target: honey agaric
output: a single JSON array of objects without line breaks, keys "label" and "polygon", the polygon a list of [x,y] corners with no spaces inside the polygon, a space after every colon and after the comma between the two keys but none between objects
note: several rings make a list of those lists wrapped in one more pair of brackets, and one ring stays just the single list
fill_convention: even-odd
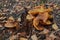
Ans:
[{"label": "honey agaric", "polygon": [[50,7],[47,8],[43,5],[40,6],[38,6],[28,12],[28,14],[33,16],[34,17],[33,22],[33,26],[38,30],[43,30],[44,28],[45,27],[41,26],[41,24],[44,25],[49,25],[53,23],[48,19],[51,19],[52,17],[53,16],[49,13],[53,11],[54,10]]}]

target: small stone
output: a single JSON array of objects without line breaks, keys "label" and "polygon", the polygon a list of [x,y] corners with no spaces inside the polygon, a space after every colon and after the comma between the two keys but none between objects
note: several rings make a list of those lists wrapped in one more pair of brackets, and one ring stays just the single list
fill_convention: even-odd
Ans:
[{"label": "small stone", "polygon": [[50,34],[50,37],[55,38],[57,37],[53,34]]},{"label": "small stone", "polygon": [[11,3],[8,5],[13,5]]},{"label": "small stone", "polygon": [[6,7],[6,4],[3,6]]},{"label": "small stone", "polygon": [[32,35],[31,38],[33,40],[38,40],[37,36],[36,35]]},{"label": "small stone", "polygon": [[49,32],[49,30],[48,29],[44,29],[43,32],[44,34],[48,34]]},{"label": "small stone", "polygon": [[27,40],[29,39],[25,38],[21,37],[20,40]]},{"label": "small stone", "polygon": [[18,18],[17,21],[21,22],[21,18]]},{"label": "small stone", "polygon": [[52,26],[53,29],[56,30],[58,29],[58,27],[56,23],[55,22]]}]

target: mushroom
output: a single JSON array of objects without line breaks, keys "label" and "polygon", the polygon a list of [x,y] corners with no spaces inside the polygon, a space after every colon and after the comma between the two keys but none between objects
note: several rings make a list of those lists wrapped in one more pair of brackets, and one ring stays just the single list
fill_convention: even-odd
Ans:
[{"label": "mushroom", "polygon": [[11,15],[11,18],[10,16],[5,24],[5,27],[10,28],[14,28],[14,27],[18,28],[19,24],[18,26],[19,22],[15,21],[13,17]]},{"label": "mushroom", "polygon": [[[28,15],[30,15],[34,17],[33,20],[33,26],[38,30],[43,30],[44,28],[44,27],[40,25],[49,25],[53,23],[49,20],[52,18],[52,15],[49,13],[53,11],[54,10],[50,7],[47,8],[43,5],[40,6],[38,6],[28,12]],[[31,19],[31,18],[30,17],[30,19]]]}]

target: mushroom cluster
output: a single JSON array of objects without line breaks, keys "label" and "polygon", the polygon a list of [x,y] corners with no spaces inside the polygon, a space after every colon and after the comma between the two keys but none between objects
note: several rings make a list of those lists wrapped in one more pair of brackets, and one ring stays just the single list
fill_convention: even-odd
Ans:
[{"label": "mushroom cluster", "polygon": [[[33,25],[37,30],[43,30],[44,28],[43,26],[45,26],[45,25],[51,25],[52,24],[52,21],[50,19],[54,18],[52,16],[51,13],[53,10],[52,7],[49,6],[49,7],[46,7],[45,5],[40,5],[40,6],[37,6],[33,8],[33,9],[28,11],[28,14],[27,17],[29,17],[28,19],[30,19],[33,20]],[[29,16],[30,16],[30,17]]]}]

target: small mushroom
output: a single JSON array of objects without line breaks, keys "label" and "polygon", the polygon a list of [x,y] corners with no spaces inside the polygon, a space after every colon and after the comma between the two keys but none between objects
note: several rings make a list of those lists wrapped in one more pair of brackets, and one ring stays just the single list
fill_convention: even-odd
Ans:
[{"label": "small mushroom", "polygon": [[9,22],[8,20],[5,24],[5,27],[9,28],[13,28],[16,27],[16,29],[19,29],[19,22],[15,22],[17,21],[11,22],[12,21]]},{"label": "small mushroom", "polygon": [[15,21],[13,17],[11,15],[6,22],[5,25],[5,27],[10,28],[11,28],[15,27],[13,22]]},{"label": "small mushroom", "polygon": [[10,28],[14,28],[15,27],[13,23],[9,22],[6,22],[5,25],[5,27]]}]

